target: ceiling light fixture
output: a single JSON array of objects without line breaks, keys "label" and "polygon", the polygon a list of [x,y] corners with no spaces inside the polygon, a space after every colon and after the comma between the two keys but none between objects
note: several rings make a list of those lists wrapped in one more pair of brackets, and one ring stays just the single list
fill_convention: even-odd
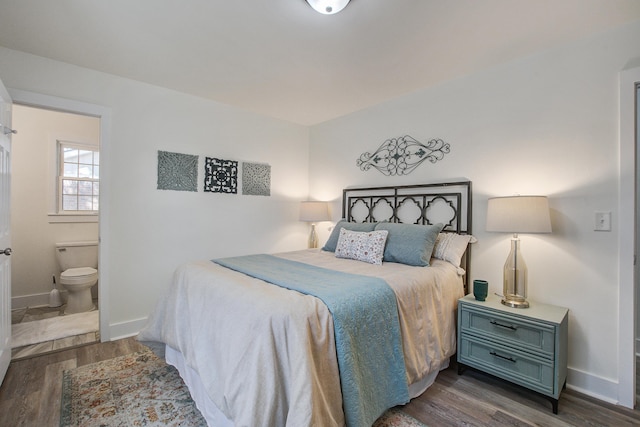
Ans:
[{"label": "ceiling light fixture", "polygon": [[306,0],[309,5],[315,10],[320,13],[328,15],[337,13],[346,7],[350,0]]}]

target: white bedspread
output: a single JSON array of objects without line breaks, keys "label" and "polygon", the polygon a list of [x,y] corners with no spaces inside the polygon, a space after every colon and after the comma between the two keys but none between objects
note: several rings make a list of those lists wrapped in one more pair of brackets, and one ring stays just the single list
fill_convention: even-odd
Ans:
[{"label": "white bedspread", "polygon": [[[182,353],[188,366],[198,373],[210,398],[221,411],[238,426],[343,426],[344,422],[332,318],[325,305],[317,298],[275,286],[222,267],[209,261],[185,264],[176,271],[173,284],[150,318],[148,324],[138,337],[139,341],[154,341],[163,342]],[[457,299],[463,296],[462,282],[454,267],[443,261],[433,260],[433,267],[411,267],[392,263],[376,266],[356,261],[335,258],[333,253],[314,250],[278,254],[284,258],[345,272],[380,277],[389,284],[397,295],[408,384],[416,382],[441,366],[455,351],[455,312]]]}]

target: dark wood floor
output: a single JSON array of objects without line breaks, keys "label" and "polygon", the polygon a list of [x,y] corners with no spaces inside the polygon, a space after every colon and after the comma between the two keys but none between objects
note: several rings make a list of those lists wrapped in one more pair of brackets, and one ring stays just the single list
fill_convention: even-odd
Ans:
[{"label": "dark wood floor", "polygon": [[462,426],[543,426],[547,427],[566,426],[640,426],[640,410],[632,410],[600,401],[568,389],[563,391],[560,397],[558,415],[553,415],[551,403],[544,397],[537,394],[482,373],[468,369],[461,375],[457,375],[457,369],[453,366],[439,374],[435,383],[422,395],[412,400],[403,410],[431,427]]},{"label": "dark wood floor", "polygon": [[[439,374],[435,384],[422,395],[407,405],[404,410],[430,427],[459,426],[551,426],[640,426],[640,412],[610,405],[569,390],[564,391],[560,399],[558,415],[552,415],[550,403],[542,397],[475,371],[468,370],[460,377],[453,366]],[[0,426],[35,426],[42,427],[59,425],[62,371],[135,352],[143,348],[134,338],[111,342],[94,344],[12,362],[0,390]]]}]

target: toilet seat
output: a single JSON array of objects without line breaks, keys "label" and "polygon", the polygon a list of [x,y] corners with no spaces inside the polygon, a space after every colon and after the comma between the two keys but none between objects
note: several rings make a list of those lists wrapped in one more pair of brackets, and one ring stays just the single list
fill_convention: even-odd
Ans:
[{"label": "toilet seat", "polygon": [[89,267],[81,267],[77,268],[72,268],[68,269],[61,273],[60,278],[62,284],[80,284],[90,282],[98,279],[98,272],[96,269]]}]

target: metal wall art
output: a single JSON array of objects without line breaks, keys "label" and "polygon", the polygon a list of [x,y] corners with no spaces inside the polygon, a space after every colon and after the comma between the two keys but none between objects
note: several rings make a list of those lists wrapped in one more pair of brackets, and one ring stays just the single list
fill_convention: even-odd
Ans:
[{"label": "metal wall art", "polygon": [[206,157],[205,164],[205,171],[204,192],[213,192],[233,194],[237,194],[238,172],[238,162],[236,161]]},{"label": "metal wall art", "polygon": [[372,154],[368,152],[363,153],[357,161],[357,165],[361,170],[366,171],[373,167],[378,170],[386,176],[401,175],[406,175],[410,173],[426,160],[435,163],[443,158],[445,154],[450,153],[450,145],[439,139],[433,139],[424,144],[407,135],[402,137],[388,139]]},{"label": "metal wall art", "polygon": [[157,189],[162,190],[189,191],[197,192],[197,180],[198,156],[162,151],[158,151],[158,160]]},{"label": "metal wall art", "polygon": [[251,163],[243,162],[242,165],[242,193],[245,195],[249,195],[270,196],[270,177],[271,169],[270,165],[266,164]]},{"label": "metal wall art", "polygon": [[[158,150],[157,189],[162,190],[189,191],[197,192],[198,170],[199,156],[169,152]],[[204,192],[238,194],[239,170],[239,161],[205,157],[204,172]],[[242,162],[242,195],[249,195],[270,196],[271,176],[271,165],[260,163]]]}]

